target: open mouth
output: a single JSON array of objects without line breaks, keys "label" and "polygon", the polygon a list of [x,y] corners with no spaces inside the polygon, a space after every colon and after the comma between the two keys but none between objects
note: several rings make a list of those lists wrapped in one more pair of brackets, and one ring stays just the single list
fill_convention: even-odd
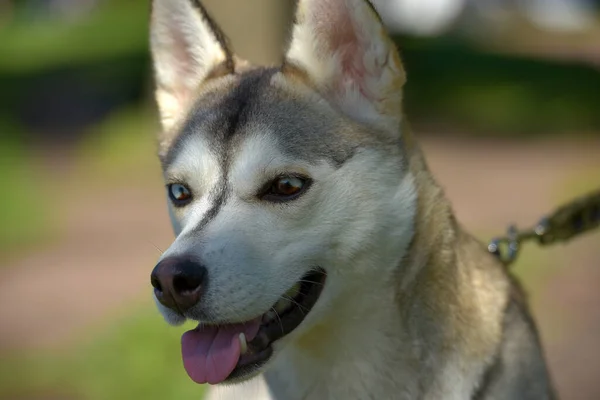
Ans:
[{"label": "open mouth", "polygon": [[322,291],[326,277],[325,271],[318,269],[307,274],[289,290],[269,311],[254,319],[243,323],[216,325],[199,325],[196,329],[186,332],[182,338],[182,354],[185,368],[191,379],[200,384],[206,383],[213,384],[243,380],[258,370],[269,360],[273,353],[273,343],[295,330],[306,317],[317,301]]}]

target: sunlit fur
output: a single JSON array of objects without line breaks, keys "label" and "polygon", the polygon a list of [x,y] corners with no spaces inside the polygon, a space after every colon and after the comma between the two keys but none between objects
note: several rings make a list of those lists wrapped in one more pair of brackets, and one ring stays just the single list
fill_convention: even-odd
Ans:
[{"label": "sunlit fur", "polygon": [[326,0],[324,1],[300,1],[298,6],[297,21],[293,31],[293,38],[287,56],[287,62],[297,66],[306,72],[325,96],[337,104],[343,111],[352,115],[355,119],[377,125],[382,125],[396,130],[399,122],[402,93],[401,88],[405,81],[405,75],[397,51],[380,23],[376,14],[364,0]]},{"label": "sunlit fur", "polygon": [[165,131],[173,129],[182,116],[182,112],[189,106],[194,97],[196,89],[212,69],[227,59],[226,50],[220,46],[217,39],[194,6],[193,1],[169,0],[154,0],[152,4],[151,29],[150,42],[154,58],[154,66],[156,81],[156,96],[161,115],[162,126]]},{"label": "sunlit fur", "polygon": [[[243,322],[263,314],[308,271],[317,266],[327,271],[327,282],[316,305],[298,328],[274,344],[274,356],[257,377],[241,386],[212,389],[208,399],[346,400],[373,399],[475,400],[553,398],[535,330],[528,322],[526,304],[501,265],[455,221],[450,205],[431,174],[402,114],[402,87],[406,78],[397,51],[367,0],[300,0],[291,43],[282,69],[237,69],[214,77],[209,72],[227,59],[227,50],[191,0],[154,0],[151,38],[158,90],[157,95],[164,127],[159,148],[166,183],[185,183],[194,197],[186,207],[169,207],[176,239],[162,258],[179,255],[196,257],[207,269],[208,282],[201,300],[185,317],[209,323]],[[312,186],[295,201],[272,204],[260,198],[260,188],[281,174],[298,174],[312,178]],[[489,384],[487,374],[499,359],[508,366]],[[181,324],[181,318],[159,306],[168,323]],[[526,383],[539,382],[533,389]]]}]

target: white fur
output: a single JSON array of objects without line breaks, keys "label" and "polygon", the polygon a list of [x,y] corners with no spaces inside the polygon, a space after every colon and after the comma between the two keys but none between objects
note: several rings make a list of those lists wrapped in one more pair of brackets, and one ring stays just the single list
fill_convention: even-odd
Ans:
[{"label": "white fur", "polygon": [[[199,135],[191,135],[181,145],[181,150],[177,158],[166,173],[164,178],[167,184],[172,183],[185,182],[192,192],[194,199],[191,204],[183,208],[174,208],[169,201],[169,208],[173,227],[177,236],[194,228],[202,219],[211,206],[211,194],[216,190],[222,175],[217,157],[210,149],[205,139]],[[170,256],[176,248],[172,247],[164,254]],[[201,175],[197,171],[202,171]]]},{"label": "white fur", "polygon": [[204,399],[207,400],[271,400],[273,399],[266,383],[263,377],[259,376],[249,381],[229,386],[211,388],[206,395]]},{"label": "white fur", "polygon": [[226,54],[198,10],[194,8],[190,0],[154,0],[151,21],[151,33],[150,40],[154,63],[157,91],[156,96],[160,111],[163,128],[168,131],[173,128],[181,117],[183,112],[187,109],[195,91],[211,69],[226,60]]}]

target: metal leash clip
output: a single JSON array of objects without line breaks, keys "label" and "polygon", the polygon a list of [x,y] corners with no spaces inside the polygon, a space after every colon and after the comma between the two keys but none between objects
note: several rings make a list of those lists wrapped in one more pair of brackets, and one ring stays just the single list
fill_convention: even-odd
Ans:
[{"label": "metal leash clip", "polygon": [[522,242],[532,239],[536,239],[540,245],[547,245],[559,242],[565,242],[576,236],[600,226],[600,190],[574,200],[560,207],[553,213],[541,219],[533,229],[519,231],[514,224],[510,226],[506,236],[493,239],[488,246],[488,251],[497,257],[506,265],[510,265],[516,260]]}]

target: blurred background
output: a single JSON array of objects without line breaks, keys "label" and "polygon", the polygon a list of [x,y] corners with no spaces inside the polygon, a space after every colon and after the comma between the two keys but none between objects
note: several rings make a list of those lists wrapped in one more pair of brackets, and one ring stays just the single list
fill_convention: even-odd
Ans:
[{"label": "blurred background", "polygon": [[[149,273],[158,257],[172,239],[154,141],[157,128],[146,34],[150,0],[0,0],[0,399],[201,399],[203,388],[189,381],[180,362],[179,336],[184,328],[171,328],[164,324],[151,300]],[[526,228],[560,203],[600,187],[600,0],[381,0],[375,1],[402,52],[409,78],[405,96],[406,110],[433,169],[453,203],[460,220],[483,241],[504,232],[510,222]],[[565,245],[543,249],[527,245],[513,269],[528,290],[554,379],[563,399],[600,400],[600,232],[594,232]],[[207,6],[228,33],[240,55],[258,63],[279,62],[290,28],[294,2],[278,0],[205,0]]]}]

